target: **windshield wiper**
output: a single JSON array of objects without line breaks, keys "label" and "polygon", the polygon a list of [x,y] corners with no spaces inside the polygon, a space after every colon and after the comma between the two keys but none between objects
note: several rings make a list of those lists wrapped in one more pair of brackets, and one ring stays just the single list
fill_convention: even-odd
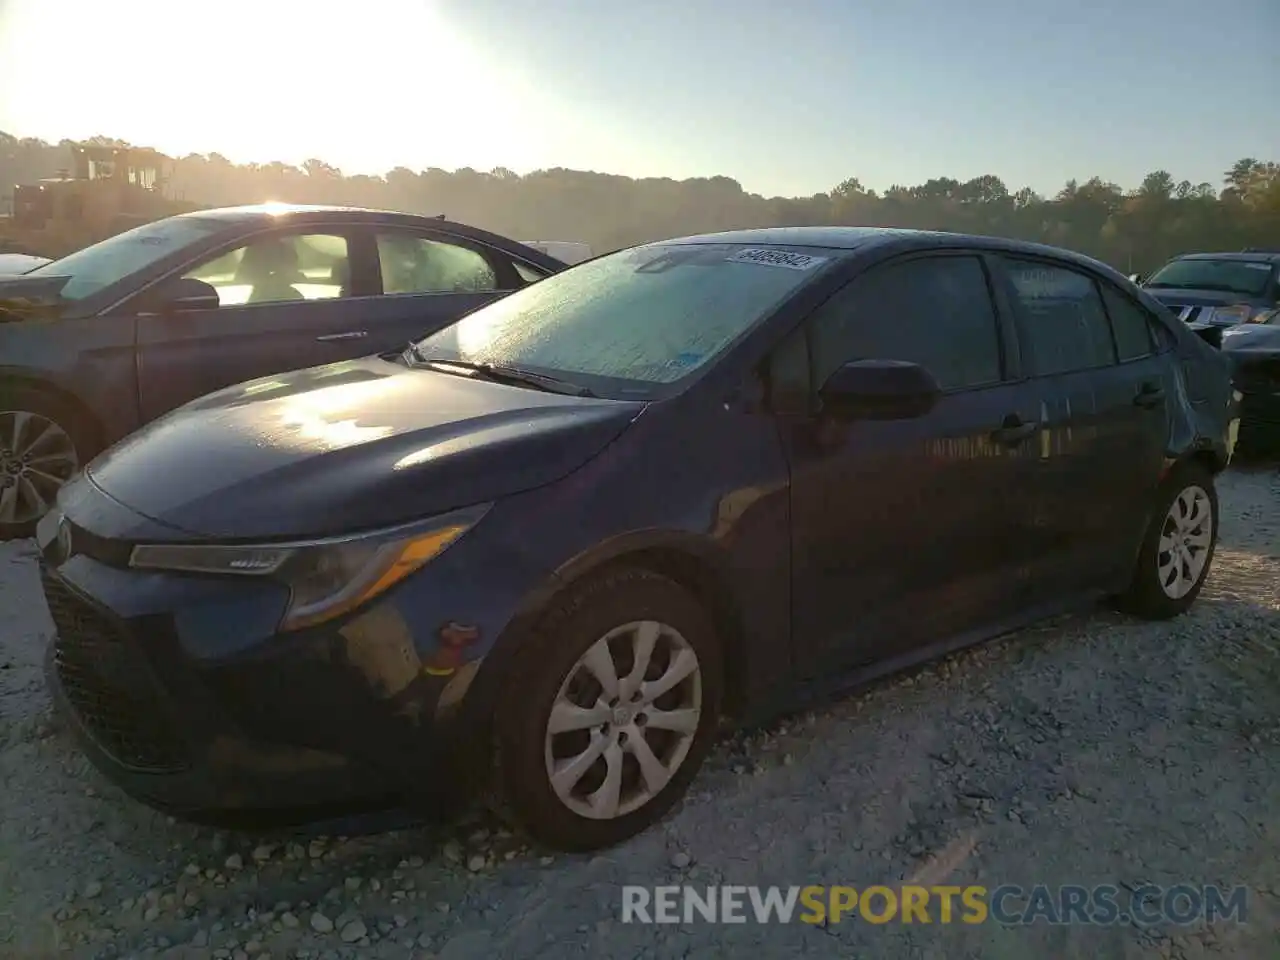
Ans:
[{"label": "windshield wiper", "polygon": [[450,368],[465,370],[480,377],[497,382],[527,386],[547,392],[586,398],[596,398],[596,394],[587,388],[556,377],[499,364],[440,358],[425,356],[416,345],[411,345],[406,352],[410,354],[416,365],[448,373]]}]

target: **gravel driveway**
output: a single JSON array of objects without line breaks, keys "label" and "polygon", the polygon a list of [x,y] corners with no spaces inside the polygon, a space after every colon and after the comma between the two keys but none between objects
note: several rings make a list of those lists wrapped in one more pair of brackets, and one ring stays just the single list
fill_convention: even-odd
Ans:
[{"label": "gravel driveway", "polygon": [[[625,846],[594,857],[552,857],[527,849],[484,817],[449,827],[413,827],[349,837],[233,835],[176,823],[128,800],[88,768],[50,714],[37,663],[51,632],[28,543],[0,547],[0,956],[227,958],[596,957],[852,956],[954,958],[1280,956],[1280,558],[1280,473],[1270,468],[1231,472],[1221,480],[1222,540],[1210,582],[1192,614],[1168,624],[1142,624],[1104,611],[1023,632],[756,734],[724,741],[674,817]],[[1248,923],[1205,927],[937,925],[644,925],[620,923],[621,884],[894,884],[923,872],[932,884],[1213,884],[1250,886]]]}]

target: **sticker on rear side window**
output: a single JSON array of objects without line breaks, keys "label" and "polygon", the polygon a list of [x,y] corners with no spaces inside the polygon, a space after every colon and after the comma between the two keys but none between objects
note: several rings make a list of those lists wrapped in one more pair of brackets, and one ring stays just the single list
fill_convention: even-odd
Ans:
[{"label": "sticker on rear side window", "polygon": [[1271,265],[1266,263],[1261,263],[1247,262],[1242,265],[1250,269],[1264,271],[1268,271],[1271,269]]},{"label": "sticker on rear side window", "polygon": [[827,262],[828,258],[772,249],[752,248],[737,251],[726,259],[731,262],[750,263],[798,270],[808,270],[813,269]]}]

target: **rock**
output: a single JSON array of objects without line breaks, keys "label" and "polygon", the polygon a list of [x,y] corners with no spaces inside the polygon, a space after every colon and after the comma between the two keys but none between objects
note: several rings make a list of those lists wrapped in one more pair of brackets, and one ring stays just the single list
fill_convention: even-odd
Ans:
[{"label": "rock", "polygon": [[689,867],[692,861],[690,855],[683,851],[677,851],[672,856],[670,861],[672,866],[677,869],[683,870]]},{"label": "rock", "polygon": [[95,899],[101,895],[103,891],[103,885],[98,881],[94,880],[89,882],[84,888],[83,895],[85,899]]},{"label": "rock", "polygon": [[344,882],[344,886],[347,891],[353,893],[359,890],[362,884],[362,878],[358,877],[347,877]]},{"label": "rock", "polygon": [[143,914],[143,920],[148,923],[153,922],[159,918],[161,912],[158,906],[149,906]]},{"label": "rock", "polygon": [[360,940],[366,936],[368,931],[363,921],[356,919],[346,924],[342,929],[340,935],[343,942],[348,943],[354,943]]},{"label": "rock", "polygon": [[442,854],[450,863],[459,863],[462,861],[463,853],[461,845],[455,840],[450,840],[443,845]]},{"label": "rock", "polygon": [[314,912],[310,919],[310,926],[315,932],[325,934],[332,932],[334,929],[334,924],[332,920],[320,912]]},{"label": "rock", "polygon": [[474,854],[469,859],[467,865],[469,870],[473,872],[479,872],[485,868],[487,861],[485,856],[481,854]]},{"label": "rock", "polygon": [[275,852],[275,846],[271,844],[261,844],[255,848],[252,854],[252,858],[258,863],[269,861]]},{"label": "rock", "polygon": [[243,869],[243,859],[240,854],[231,854],[225,861],[224,866],[231,871],[239,871]]},{"label": "rock", "polygon": [[299,919],[291,912],[283,912],[280,917],[280,921],[283,927],[290,929],[296,929],[299,925]]}]

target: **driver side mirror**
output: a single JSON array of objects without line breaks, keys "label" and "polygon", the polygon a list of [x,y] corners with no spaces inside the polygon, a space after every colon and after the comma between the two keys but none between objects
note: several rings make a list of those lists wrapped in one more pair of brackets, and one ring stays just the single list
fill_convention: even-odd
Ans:
[{"label": "driver side mirror", "polygon": [[822,412],[840,419],[896,420],[919,418],[928,413],[935,405],[941,393],[941,389],[935,377],[925,368],[916,363],[892,360],[863,360],[847,363],[835,370],[819,390]]},{"label": "driver side mirror", "polygon": [[171,314],[216,309],[221,305],[217,289],[210,284],[192,277],[183,277],[160,285],[144,298],[143,311],[162,314]]}]

